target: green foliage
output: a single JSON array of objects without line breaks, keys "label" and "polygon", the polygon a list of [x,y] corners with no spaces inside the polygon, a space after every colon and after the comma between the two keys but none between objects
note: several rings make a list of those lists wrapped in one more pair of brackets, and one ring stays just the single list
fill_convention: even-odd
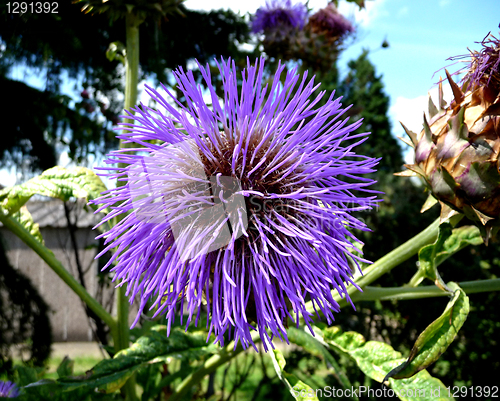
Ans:
[{"label": "green foliage", "polygon": [[0,100],[0,107],[9,118],[5,118],[3,124],[4,137],[0,145],[0,152],[3,158],[2,164],[23,166],[26,170],[35,171],[44,170],[57,164],[56,146],[66,145],[70,158],[78,162],[82,162],[91,154],[96,154],[107,151],[116,143],[113,133],[106,124],[98,121],[95,115],[84,111],[84,107],[94,107],[84,103],[73,105],[70,98],[57,92],[43,91],[30,87],[24,83],[4,78],[0,74],[0,87],[4,93],[9,93],[9,97],[3,96]]},{"label": "green foliage", "polygon": [[299,379],[293,374],[285,372],[284,367],[285,369],[286,362],[284,357],[282,353],[277,349],[269,351],[270,358],[272,358],[274,367],[279,378],[285,385],[293,396],[296,399],[300,401],[311,400],[315,400],[319,401],[311,387]]},{"label": "green foliage", "polygon": [[[111,42],[126,42],[124,20],[110,21],[106,14],[86,15],[81,11],[81,5],[67,1],[58,3],[58,14],[25,13],[21,15],[7,13],[7,7],[0,7],[0,40],[6,47],[0,58],[0,88],[11,96],[0,101],[1,109],[9,115],[4,128],[5,137],[0,146],[0,156],[4,163],[12,163],[31,171],[39,171],[54,166],[57,160],[57,150],[64,146],[73,160],[83,164],[90,155],[100,155],[119,145],[109,127],[119,122],[117,117],[123,110],[123,101],[117,94],[124,91],[117,69],[118,60],[111,62],[104,56]],[[222,10],[206,12],[188,10],[180,5],[181,14],[168,15],[168,20],[147,20],[140,25],[140,63],[144,76],[153,76],[169,87],[171,70],[180,66],[186,68],[188,61],[196,58],[200,63],[213,62],[213,58],[232,57],[240,64],[246,63],[247,52],[240,50],[238,43],[249,43],[249,29],[244,18],[230,11]],[[41,91],[5,78],[12,68],[20,65],[30,67],[46,78],[46,88]],[[81,99],[72,99],[60,93],[65,73],[72,80],[83,80],[82,85],[86,90]],[[99,101],[104,97],[109,100],[109,105]]]},{"label": "green foliage", "polygon": [[19,210],[12,214],[12,218],[18,221],[32,236],[42,244],[44,244],[44,241],[37,222],[36,224],[26,206],[22,206]]},{"label": "green foliage", "polygon": [[[385,343],[376,341],[366,341],[359,333],[353,332],[348,332],[344,333],[337,327],[330,327],[320,331],[323,335],[323,340],[334,350],[338,352],[345,353],[353,359],[364,374],[381,383],[385,381],[386,375],[396,366],[400,365],[404,360],[399,352],[395,351],[391,346]],[[426,370],[422,370],[410,378],[399,380],[389,379],[389,386],[393,389],[400,399],[405,400],[429,399],[429,395],[431,391],[439,388],[442,395],[447,394],[446,389],[441,381],[432,377]],[[418,397],[408,397],[405,395],[419,390],[420,394],[425,394],[428,396]],[[452,399],[445,396],[442,399]]]},{"label": "green foliage", "polygon": [[74,361],[70,359],[70,358],[66,356],[58,367],[57,370],[57,374],[59,378],[64,378],[62,377],[73,375],[74,365]]},{"label": "green foliage", "polygon": [[[43,172],[42,174],[20,185],[4,189],[0,193],[0,201],[3,214],[11,214],[15,213],[35,194],[59,199],[66,201],[72,198],[84,198],[88,200],[96,199],[106,188],[101,179],[91,170],[83,167],[79,167],[72,169],[67,169],[57,166]],[[25,224],[31,224],[27,220]]]},{"label": "green foliage", "polygon": [[[129,348],[121,351],[112,358],[101,361],[82,377],[62,377],[55,381],[42,380],[31,385],[27,391],[34,395],[38,394],[43,395],[48,391],[69,392],[81,395],[93,394],[95,392],[110,394],[120,389],[133,374],[142,368],[146,368],[151,365],[168,363],[173,359],[183,360],[187,362],[200,360],[206,356],[215,353],[217,348],[214,344],[207,345],[205,332],[186,333],[179,329],[174,329],[167,338],[167,330],[165,326],[155,326],[149,333],[141,337]],[[69,368],[63,367],[60,372],[67,372]]]},{"label": "green foliage", "polygon": [[447,285],[454,293],[445,310],[442,315],[428,326],[420,335],[414,345],[407,360],[401,365],[389,372],[384,381],[390,377],[397,379],[407,378],[426,368],[438,360],[440,355],[444,353],[448,347],[453,341],[466,319],[469,312],[469,299],[461,288],[455,283],[452,282]]},{"label": "green foliage", "polygon": [[[294,327],[290,327],[287,332],[289,341],[300,346],[311,355],[315,356],[325,361],[328,367],[333,370],[334,375],[344,389],[352,388],[352,385],[342,368],[337,361],[325,346],[327,344],[322,344],[318,338],[313,336],[305,331]],[[353,399],[358,400],[357,396],[354,396]]]},{"label": "green foliage", "polygon": [[120,18],[125,18],[128,14],[132,13],[142,20],[147,18],[158,22],[175,12],[181,13],[178,7],[184,0],[159,0],[155,1],[127,0],[115,0],[111,3],[103,2],[100,0],[78,0],[74,2],[81,6],[83,12],[92,14],[101,13],[106,13],[113,22]]},{"label": "green foliage", "polygon": [[424,276],[433,281],[437,280],[441,281],[439,274],[436,267],[455,253],[469,245],[479,245],[483,243],[480,231],[476,226],[464,226],[452,230],[451,224],[447,223],[441,224],[438,238],[434,244],[427,245],[420,250],[418,255],[420,264],[419,269],[423,272]]}]

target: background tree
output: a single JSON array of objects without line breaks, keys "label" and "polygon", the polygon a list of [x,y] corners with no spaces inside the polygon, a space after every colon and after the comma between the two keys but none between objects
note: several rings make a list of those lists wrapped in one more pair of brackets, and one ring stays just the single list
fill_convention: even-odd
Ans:
[{"label": "background tree", "polygon": [[[81,12],[80,5],[63,2],[59,5],[57,14],[9,14],[6,6],[0,7],[0,91],[11,94],[1,101],[2,110],[9,116],[3,130],[5,139],[0,146],[0,159],[3,164],[15,165],[27,172],[38,172],[55,165],[60,151],[66,149],[70,158],[79,164],[86,163],[90,155],[100,156],[118,145],[111,127],[117,123],[123,107],[123,70],[118,59],[111,62],[106,58],[106,52],[111,42],[125,42],[125,32],[122,20],[113,21],[103,15],[96,14],[91,17]],[[242,17],[230,11],[222,10],[207,12],[189,10],[181,5],[182,15],[175,14],[159,22],[146,21],[141,25],[140,58],[142,78],[151,78],[170,86],[169,73],[179,66],[186,69],[188,62],[195,59],[202,63],[213,62],[213,58],[230,57],[243,64],[250,53],[241,50],[239,44],[249,42],[249,28]],[[11,71],[16,68],[29,68],[45,80],[45,88],[40,90],[9,78]],[[82,93],[76,100],[62,93],[64,84],[68,84]]]}]

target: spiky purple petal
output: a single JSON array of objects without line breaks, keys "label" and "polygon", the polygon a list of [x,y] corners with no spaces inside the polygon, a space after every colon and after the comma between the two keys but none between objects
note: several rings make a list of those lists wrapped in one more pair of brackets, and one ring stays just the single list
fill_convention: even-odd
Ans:
[{"label": "spiky purple petal", "polygon": [[9,381],[1,381],[0,379],[0,398],[14,398],[18,397],[20,393],[19,389],[16,384]]},{"label": "spiky purple petal", "polygon": [[216,63],[222,76],[224,95],[219,99],[212,84],[209,66],[198,66],[206,84],[211,107],[204,102],[202,90],[191,71],[178,70],[174,73],[179,89],[185,97],[185,106],[176,101],[165,86],[166,98],[152,88],[145,89],[164,111],[158,111],[142,105],[129,115],[134,124],[123,124],[120,138],[143,146],[136,155],[115,150],[107,161],[111,164],[123,163],[126,167],[112,169],[108,176],[128,181],[125,185],[109,191],[95,202],[112,210],[105,221],[120,215],[124,218],[103,236],[108,250],[116,247],[115,279],[126,285],[131,301],[137,297],[141,299],[140,312],[150,300],[156,315],[165,314],[169,329],[178,311],[187,312],[186,328],[194,318],[196,325],[206,298],[207,326],[217,342],[224,343],[225,336],[241,342],[244,347],[252,346],[251,331],[257,329],[261,337],[270,339],[267,330],[274,336],[287,341],[286,327],[288,318],[297,325],[301,316],[308,326],[314,317],[304,306],[309,299],[330,323],[340,308],[332,295],[333,288],[348,299],[345,283],[353,283],[349,260],[363,260],[353,253],[354,230],[367,230],[365,224],[351,216],[350,212],[371,209],[376,201],[376,192],[367,188],[374,181],[362,176],[373,172],[378,160],[354,154],[353,147],[367,139],[367,133],[355,134],[362,121],[348,125],[340,101],[331,95],[324,105],[315,108],[326,93],[312,97],[318,86],[294,70],[285,72],[280,64],[270,86],[264,84],[264,59],[242,71],[241,81],[231,60]]},{"label": "spiky purple petal", "polygon": [[500,90],[500,40],[489,32],[481,42],[475,42],[482,45],[481,51],[470,51],[470,54],[461,55],[450,57],[449,60],[471,59],[466,68],[461,69],[453,74],[461,73],[465,71],[465,75],[462,79],[462,83],[467,83],[467,90],[475,89],[475,87],[492,85],[496,90]]}]

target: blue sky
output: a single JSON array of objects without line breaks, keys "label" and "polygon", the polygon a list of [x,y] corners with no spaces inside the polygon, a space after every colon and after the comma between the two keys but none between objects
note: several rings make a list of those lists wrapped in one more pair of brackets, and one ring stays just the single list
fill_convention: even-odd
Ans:
[{"label": "blue sky", "polygon": [[[476,49],[481,47],[474,42],[481,41],[490,31],[498,37],[500,18],[500,2],[496,0],[366,0],[366,8],[360,11],[356,5],[345,0],[339,0],[339,11],[358,25],[357,39],[341,56],[339,62],[341,73],[346,72],[348,60],[357,58],[365,47],[371,50],[370,59],[376,67],[377,73],[383,76],[386,92],[390,96],[391,102],[390,116],[394,135],[404,135],[398,120],[402,122],[411,129],[420,131],[422,124],[422,115],[427,106],[429,90],[433,97],[437,96],[437,88],[435,84],[444,70],[433,76],[436,71],[451,64],[446,58],[456,55],[468,54],[467,48]],[[247,0],[243,2],[236,2],[232,0],[186,0],[186,6],[195,9],[230,8],[243,14],[254,13],[256,9],[264,4],[265,0]],[[329,0],[309,0],[309,5],[314,11],[327,5]],[[380,47],[385,38],[389,43],[389,48],[381,49]],[[459,64],[450,66],[450,72],[459,69]],[[445,87],[445,98],[451,96],[451,92]],[[410,161],[412,155],[408,151],[406,160]],[[291,0],[295,3],[301,0]]]},{"label": "blue sky", "polygon": [[[403,121],[411,130],[420,131],[422,122],[422,114],[427,104],[428,91],[435,97],[438,89],[434,86],[443,71],[432,76],[439,69],[450,64],[446,59],[451,56],[468,53],[467,48],[476,49],[481,47],[474,42],[481,41],[490,30],[498,38],[500,18],[500,2],[496,0],[366,0],[366,8],[360,11],[357,6],[344,0],[339,0],[339,11],[358,25],[357,40],[342,54],[339,63],[341,73],[346,71],[348,61],[358,57],[364,48],[371,49],[370,59],[376,67],[378,74],[383,76],[386,92],[390,96],[391,102],[390,115],[395,135],[404,135],[398,121]],[[265,0],[188,0],[184,3],[188,8],[206,10],[224,8],[229,8],[242,14],[255,13],[256,9],[264,4]],[[19,68],[13,71],[13,78],[26,81],[33,86],[43,86],[43,82],[33,76],[27,77],[25,69]],[[0,183],[11,186],[16,179],[11,174],[0,170]],[[328,0],[309,0],[309,5],[314,11],[327,5]],[[384,38],[391,44],[388,49],[379,49]],[[407,161],[411,161],[412,154],[407,150],[406,155]],[[449,68],[454,71],[460,66],[454,65]],[[450,95],[450,91],[445,89],[445,97]],[[64,165],[68,162],[63,158],[60,163]],[[295,3],[301,0],[291,0]]]},{"label": "blue sky", "polygon": [[[428,91],[435,97],[437,90],[435,85],[441,73],[444,77],[444,70],[434,73],[447,65],[450,71],[456,71],[461,64],[452,65],[446,59],[451,56],[469,53],[467,48],[474,49],[481,48],[476,42],[481,41],[490,31],[498,37],[500,18],[500,3],[496,0],[417,0],[376,0],[368,2],[367,10],[361,13],[357,12],[353,15],[359,23],[358,41],[341,56],[340,65],[345,66],[348,60],[357,57],[363,48],[377,49],[385,38],[391,47],[373,52],[370,58],[383,78],[386,90],[391,99],[391,116],[393,120],[393,132],[401,136],[402,131],[396,120],[402,120],[406,125],[415,130],[420,130],[423,110],[426,106]],[[352,7],[347,7],[345,3],[340,6],[341,11],[352,13]]]}]

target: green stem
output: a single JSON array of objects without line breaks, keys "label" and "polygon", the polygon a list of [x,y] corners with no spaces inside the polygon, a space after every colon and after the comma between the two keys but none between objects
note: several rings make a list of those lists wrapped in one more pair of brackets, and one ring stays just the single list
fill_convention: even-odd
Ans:
[{"label": "green stem", "polygon": [[[352,298],[353,301],[363,301],[386,300],[394,299],[403,300],[445,296],[449,296],[449,294],[435,286],[407,287],[409,286],[388,288],[380,287],[368,287],[370,286],[364,288],[363,292],[356,293]],[[489,279],[487,280],[482,280],[470,281],[458,283],[461,288],[468,294],[485,292],[500,291],[500,279]]]},{"label": "green stem", "polygon": [[[363,275],[355,280],[356,285],[361,288],[365,287],[377,279],[414,255],[424,246],[434,242],[438,236],[439,226],[439,218],[424,230],[375,262],[363,271]],[[345,295],[343,299],[336,291],[332,295],[342,308],[348,304]],[[347,288],[347,292],[350,298],[354,293],[359,292],[355,286],[351,285]],[[316,313],[311,300],[306,305],[307,310],[312,313]]]},{"label": "green stem", "polygon": [[[125,65],[126,69],[126,75],[125,96],[124,109],[131,113],[133,111],[130,109],[137,105],[139,65],[139,27],[142,22],[138,17],[131,13],[127,13],[126,20],[126,61]],[[125,143],[120,140],[120,148],[126,148],[136,146],[132,143]],[[134,121],[130,119],[125,119],[123,123],[131,123]],[[117,182],[123,184],[125,182]]]},{"label": "green stem", "polygon": [[109,326],[113,338],[116,338],[118,326],[114,318],[104,309],[102,305],[89,294],[86,290],[65,268],[62,264],[55,256],[51,250],[46,247],[35,238],[16,220],[8,216],[0,215],[0,220],[4,226],[14,233],[19,238],[29,247],[35,251],[47,264],[80,298],[97,316]]},{"label": "green stem", "polygon": [[419,285],[423,280],[425,278],[425,274],[423,270],[420,267],[411,279],[408,284],[409,287],[415,287]]},{"label": "green stem", "polygon": [[[232,341],[218,354],[213,356],[206,360],[204,364],[197,370],[186,377],[176,389],[169,399],[169,401],[176,401],[182,399],[192,386],[196,385],[199,382],[206,376],[213,372],[220,366],[226,363],[238,355],[244,350],[241,343],[234,350],[234,341]],[[261,340],[258,332],[252,332],[252,339],[255,344]]]},{"label": "green stem", "polygon": [[[126,76],[125,99],[124,109],[131,112],[131,108],[135,106],[137,102],[138,72],[139,72],[139,27],[142,21],[138,19],[133,13],[127,13],[126,20]],[[129,347],[129,327],[128,323],[129,307],[128,299],[125,294],[126,290],[126,285],[118,288],[117,293],[117,312],[119,336],[118,341],[115,345],[115,350],[118,351]],[[132,145],[120,140],[119,148],[126,148]],[[117,181],[117,187],[122,186],[127,183],[124,181]],[[132,123],[132,119],[125,119],[124,123]],[[120,164],[121,168],[127,165]]]},{"label": "green stem", "polygon": [[[126,75],[125,98],[124,109],[130,112],[137,102],[139,67],[139,26],[143,21],[135,15],[127,12],[126,19]],[[127,286],[123,285],[117,289],[116,295],[117,299],[117,307],[118,337],[115,343],[115,350],[116,352],[129,347],[130,339],[130,332],[128,320],[129,314],[129,301],[125,294]],[[135,376],[132,376],[123,387],[123,391],[127,401],[133,401],[138,400],[136,392]],[[129,148],[134,146],[133,144],[124,142],[120,139],[119,149]],[[124,181],[117,181],[117,187],[122,186],[127,183]],[[133,119],[125,119],[123,123],[133,123]],[[120,163],[121,168],[126,166]]]}]

